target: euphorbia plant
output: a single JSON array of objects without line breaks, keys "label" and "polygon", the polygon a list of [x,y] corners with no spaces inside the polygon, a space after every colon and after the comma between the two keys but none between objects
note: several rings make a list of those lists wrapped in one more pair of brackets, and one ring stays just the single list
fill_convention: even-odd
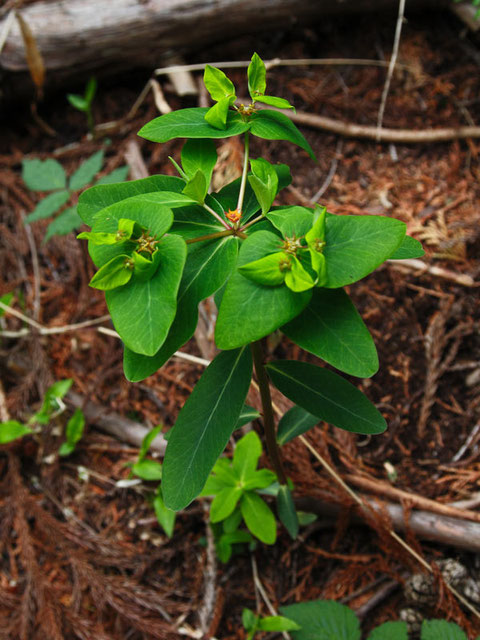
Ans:
[{"label": "euphorbia plant", "polygon": [[[188,108],[163,115],[146,124],[138,134],[149,140],[162,143],[175,138],[186,138],[177,167],[180,177],[161,175],[126,183],[94,186],[80,197],[78,212],[92,230],[80,236],[89,240],[89,253],[99,270],[89,284],[104,291],[113,322],[124,343],[124,371],[129,381],[140,381],[158,370],[195,333],[199,302],[214,294],[218,310],[214,342],[221,351],[203,374],[179,414],[169,437],[163,468],[162,490],[166,506],[175,510],[185,507],[202,491],[209,474],[238,423],[254,370],[260,390],[266,448],[281,486],[277,496],[279,515],[291,532],[296,530],[293,503],[282,463],[280,445],[322,420],[355,433],[378,434],[386,428],[385,420],[372,403],[352,384],[328,368],[299,361],[272,361],[266,364],[261,340],[278,329],[303,348],[346,374],[363,378],[373,376],[379,365],[373,340],[344,288],[369,274],[385,260],[420,256],[423,252],[419,243],[406,235],[406,225],[399,220],[380,216],[331,215],[323,207],[277,206],[273,204],[279,191],[291,182],[288,166],[249,156],[251,137],[292,142],[315,159],[311,146],[285,113],[267,108],[293,109],[285,99],[266,95],[266,67],[255,53],[247,71],[251,105],[237,104],[234,84],[218,69],[206,66],[204,82],[215,104],[212,108]],[[217,156],[215,140],[239,135],[244,137],[243,175],[216,193],[208,193]],[[276,434],[269,387],[270,382],[297,405],[285,415]]]}]

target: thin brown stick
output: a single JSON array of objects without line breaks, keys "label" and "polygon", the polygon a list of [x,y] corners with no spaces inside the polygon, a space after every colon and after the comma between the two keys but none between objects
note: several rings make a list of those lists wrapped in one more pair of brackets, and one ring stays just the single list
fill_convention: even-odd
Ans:
[{"label": "thin brown stick", "polygon": [[412,270],[438,277],[455,283],[463,286],[472,287],[477,287],[480,283],[476,282],[469,274],[460,274],[450,270],[433,265],[429,265],[418,259],[405,259],[403,260],[388,260],[387,262],[391,268],[402,270]]},{"label": "thin brown stick", "polygon": [[393,487],[385,482],[353,474],[345,475],[346,480],[352,484],[365,490],[370,493],[386,497],[398,502],[407,499],[414,507],[448,516],[469,520],[480,523],[480,513],[473,511],[456,507],[452,505],[443,504],[416,494]]}]

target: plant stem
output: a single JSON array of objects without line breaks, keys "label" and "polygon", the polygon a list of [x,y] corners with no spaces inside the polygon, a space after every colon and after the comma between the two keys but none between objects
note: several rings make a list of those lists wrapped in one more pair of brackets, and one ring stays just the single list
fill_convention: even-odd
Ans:
[{"label": "plant stem", "polygon": [[232,229],[232,227],[216,212],[208,205],[204,202],[202,205],[204,209],[208,211],[211,214],[227,229]]},{"label": "plant stem", "polygon": [[281,454],[276,439],[276,435],[272,402],[267,374],[263,362],[263,350],[260,341],[255,341],[251,346],[256,375],[262,403],[264,430],[268,455],[271,461],[281,485],[285,485],[287,481],[283,465]]},{"label": "plant stem", "polygon": [[194,238],[186,240],[186,244],[191,244],[202,241],[224,237],[235,234],[233,229],[226,229],[225,231],[221,231],[214,233],[208,234]]},{"label": "plant stem", "polygon": [[265,216],[262,214],[251,220],[244,225],[240,227],[240,231],[243,231],[251,226],[263,218]]},{"label": "plant stem", "polygon": [[239,194],[237,206],[237,210],[241,213],[245,193],[246,183],[248,171],[249,155],[249,133],[248,130],[245,134],[244,150],[244,157],[243,170],[242,174]]}]

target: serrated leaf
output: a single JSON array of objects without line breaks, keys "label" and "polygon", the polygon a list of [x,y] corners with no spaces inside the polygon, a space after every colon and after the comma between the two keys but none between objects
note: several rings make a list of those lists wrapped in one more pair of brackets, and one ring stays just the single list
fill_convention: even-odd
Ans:
[{"label": "serrated leaf", "polygon": [[390,257],[389,259],[394,260],[411,259],[421,257],[426,254],[420,242],[410,236],[406,235],[403,240],[402,243]]},{"label": "serrated leaf", "polygon": [[454,623],[443,620],[424,620],[421,629],[421,640],[467,640],[466,634],[462,631],[460,627]]},{"label": "serrated leaf", "polygon": [[154,509],[157,520],[162,527],[168,537],[171,538],[173,534],[176,518],[176,513],[170,509],[165,504],[161,488],[159,488],[153,502]]},{"label": "serrated leaf", "polygon": [[243,492],[239,486],[233,487],[225,487],[217,494],[212,502],[210,509],[210,521],[213,523],[219,522],[229,517],[234,510]]},{"label": "serrated leaf", "polygon": [[[220,305],[215,334],[215,340],[218,348],[231,349],[255,341],[267,335],[297,315],[307,304],[311,296],[311,291],[295,293],[283,285],[275,287],[260,285],[247,279],[238,271],[230,277]],[[239,267],[278,250],[282,241],[275,235],[267,231],[259,231],[243,241],[238,259]]]},{"label": "serrated leaf", "polygon": [[368,640],[408,640],[407,625],[404,621],[396,621],[394,622],[387,622],[375,628],[368,637]]},{"label": "serrated leaf", "polygon": [[171,508],[177,510],[185,507],[200,493],[215,462],[225,447],[239,417],[250,384],[252,372],[252,360],[250,350],[245,348],[220,353],[207,368],[183,407],[172,430],[165,455],[163,487],[165,503]]},{"label": "serrated leaf", "polygon": [[160,481],[162,478],[162,464],[154,460],[144,459],[143,460],[136,462],[131,468],[132,473],[136,475],[142,479],[148,481]]},{"label": "serrated leaf", "polygon": [[360,640],[361,636],[359,622],[353,611],[348,607],[337,602],[317,600],[280,607],[280,612],[285,616],[293,620],[302,628],[298,631],[291,632],[294,640]]},{"label": "serrated leaf", "polygon": [[295,107],[292,105],[285,99],[279,97],[264,95],[255,97],[255,102],[259,102],[278,109],[292,109],[295,113]]},{"label": "serrated leaf", "polygon": [[205,116],[209,109],[207,108],[187,108],[165,114],[153,120],[145,125],[138,133],[139,136],[154,142],[165,142],[172,139],[179,138],[225,138],[241,134],[247,131],[250,125],[242,120],[240,115],[231,111],[228,112],[225,131],[212,126],[205,121]]},{"label": "serrated leaf", "polygon": [[264,62],[257,53],[254,53],[252,57],[247,71],[249,92],[252,99],[264,94],[266,89],[266,68]]},{"label": "serrated leaf", "polygon": [[235,96],[235,88],[233,84],[223,71],[210,65],[206,65],[203,78],[205,86],[211,97],[215,101],[219,101],[226,97]]},{"label": "serrated leaf", "polygon": [[330,289],[316,288],[309,303],[302,313],[281,329],[290,339],[304,349],[321,358],[343,372],[359,377],[366,378],[376,374],[379,365],[376,348],[373,340],[361,317],[349,297],[343,289]]},{"label": "serrated leaf", "polygon": [[37,191],[47,191],[66,188],[66,175],[62,166],[55,159],[48,159],[44,161],[37,159],[24,159],[22,163],[22,177],[27,187],[32,190]]},{"label": "serrated leaf", "polygon": [[[95,219],[95,215],[107,207],[131,197],[149,193],[167,192],[180,194],[185,185],[185,182],[179,178],[174,176],[165,176],[159,175],[137,180],[112,184],[100,183],[88,189],[80,195],[78,203],[78,214],[87,225],[93,226]],[[166,202],[164,206],[172,206]],[[181,195],[178,198],[186,197]],[[175,206],[182,206],[178,204]]]},{"label": "serrated leaf", "polygon": [[287,485],[281,485],[277,494],[276,502],[277,508],[277,513],[280,520],[287,530],[292,539],[296,539],[298,534],[299,524],[297,515],[291,492]]},{"label": "serrated leaf", "polygon": [[104,154],[102,149],[91,156],[81,164],[78,168],[71,176],[69,180],[69,189],[76,191],[84,187],[91,182],[92,182],[97,173],[101,170],[103,162]]},{"label": "serrated leaf", "polygon": [[329,288],[339,288],[357,281],[369,274],[394,253],[402,243],[405,236],[406,224],[400,220],[379,216],[350,216],[328,215],[326,219],[325,247],[323,252],[326,262],[326,281],[325,286]]},{"label": "serrated leaf", "polygon": [[315,155],[311,147],[305,138],[291,120],[285,114],[271,110],[262,110],[253,114],[250,118],[250,130],[252,134],[261,138],[269,140],[283,140],[291,142],[297,145],[306,151],[313,160],[316,160]]},{"label": "serrated leaf", "polygon": [[77,207],[74,206],[66,209],[61,213],[48,225],[43,242],[46,243],[53,235],[62,236],[72,232],[81,227],[82,221],[77,212]]},{"label": "serrated leaf", "polygon": [[260,439],[255,431],[250,431],[236,443],[232,463],[233,469],[241,483],[255,471],[262,452],[262,447]]},{"label": "serrated leaf", "polygon": [[126,180],[130,170],[130,166],[126,165],[113,170],[111,173],[104,176],[97,180],[96,185],[107,185],[111,184],[120,183]]},{"label": "serrated leaf", "polygon": [[299,435],[301,435],[317,424],[318,424],[319,419],[300,407],[294,406],[283,415],[279,422],[277,430],[277,440],[278,444],[283,445]]},{"label": "serrated leaf", "polygon": [[173,235],[164,237],[157,246],[160,266],[151,280],[143,281],[134,274],[127,286],[113,289],[106,292],[106,300],[115,328],[128,348],[135,352],[150,356],[156,354],[165,340],[176,313],[178,289],[186,256],[186,245],[181,237]]},{"label": "serrated leaf", "polygon": [[246,525],[250,532],[260,540],[267,544],[273,544],[276,539],[276,523],[273,514],[267,505],[260,496],[252,492],[245,492],[242,498],[240,505],[242,515]]},{"label": "serrated leaf", "polygon": [[0,423],[0,444],[6,444],[33,432],[29,427],[14,420],[10,420],[5,422]]},{"label": "serrated leaf", "polygon": [[46,218],[50,216],[66,203],[70,197],[69,191],[64,190],[60,191],[57,191],[48,195],[39,202],[32,213],[25,217],[25,223],[29,224],[37,220]]},{"label": "serrated leaf", "polygon": [[272,362],[267,365],[267,371],[274,384],[284,395],[310,413],[338,427],[355,433],[374,434],[382,433],[386,428],[386,423],[383,417],[371,402],[353,385],[338,375],[324,368],[318,367],[309,363],[285,360]]}]

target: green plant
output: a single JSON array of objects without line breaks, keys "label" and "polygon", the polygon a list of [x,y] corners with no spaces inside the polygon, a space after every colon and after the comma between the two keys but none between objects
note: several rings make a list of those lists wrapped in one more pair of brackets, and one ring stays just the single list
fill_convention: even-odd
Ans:
[{"label": "green plant", "polygon": [[[62,399],[66,394],[73,383],[73,379],[64,379],[56,382],[47,389],[40,409],[33,415],[29,419],[25,424],[15,420],[11,420],[0,423],[0,444],[6,444],[24,436],[37,433],[41,431],[41,425],[45,425],[62,413],[66,409]],[[79,409],[77,409],[67,423],[65,431],[66,440],[61,445],[58,452],[60,456],[67,456],[74,452],[76,445],[83,435],[85,420],[83,412]]]},{"label": "green plant", "polygon": [[[280,608],[282,614],[299,625],[300,629],[292,630],[292,640],[361,640],[362,636],[358,619],[350,608],[335,601],[323,600],[317,600],[285,606]],[[456,624],[442,620],[424,620],[422,624],[420,640],[467,640],[465,633]],[[408,640],[407,623],[400,621],[383,623],[370,632],[367,640]]]},{"label": "green plant", "polygon": [[275,616],[261,617],[255,614],[252,610],[245,608],[242,613],[242,623],[247,633],[248,631],[246,640],[252,640],[257,632],[279,632],[299,630],[300,626],[294,621],[282,616]]},{"label": "green plant", "polygon": [[[37,159],[23,159],[22,177],[26,186],[33,191],[44,192],[51,192],[38,203],[33,212],[25,218],[25,222],[29,224],[38,220],[47,218],[59,212],[55,219],[49,224],[44,239],[45,243],[54,235],[64,235],[80,227],[83,222],[78,215],[76,206],[64,207],[71,198],[79,191],[92,182],[97,173],[102,169],[104,153],[101,149],[85,160],[69,178],[67,187],[67,176],[61,164],[54,159],[48,159],[44,161]],[[127,166],[118,168],[107,175],[99,179],[96,184],[108,184],[125,180],[129,170]]]},{"label": "green plant", "polygon": [[72,106],[78,110],[86,114],[88,128],[91,134],[94,135],[95,127],[92,109],[92,105],[97,89],[97,82],[95,77],[91,77],[87,83],[85,88],[84,95],[74,94],[67,94],[67,99]]},{"label": "green plant", "polygon": [[[376,434],[385,431],[386,423],[379,411],[353,384],[327,368],[300,361],[273,361],[266,363],[261,340],[278,329],[301,347],[344,373],[362,378],[373,376],[379,367],[375,344],[344,288],[369,274],[385,260],[423,256],[421,244],[407,235],[405,222],[376,215],[355,216],[329,214],[324,207],[273,206],[277,193],[291,181],[288,166],[250,157],[250,137],[292,142],[314,159],[310,145],[286,114],[259,105],[293,108],[283,99],[266,95],[266,70],[256,53],[247,71],[251,105],[235,105],[235,85],[218,69],[206,66],[204,82],[215,104],[212,108],[188,108],[163,115],[146,124],[138,134],[157,143],[187,137],[181,152],[178,177],[161,175],[122,184],[94,186],[79,197],[78,213],[91,230],[78,236],[89,241],[89,252],[98,269],[89,285],[104,291],[113,322],[124,343],[124,372],[130,381],[140,381],[158,370],[195,333],[199,302],[214,294],[218,310],[215,334],[216,346],[221,350],[202,375],[171,430],[162,471],[162,493],[167,508],[181,510],[199,495],[237,424],[255,370],[262,402],[262,415],[267,451],[280,485],[277,498],[277,512],[291,533],[297,528],[297,516],[283,466],[280,446],[321,420],[355,433]],[[207,193],[217,157],[215,140],[242,134],[245,150],[242,176],[215,193]],[[297,406],[284,416],[276,433],[269,384],[273,384]]]}]

